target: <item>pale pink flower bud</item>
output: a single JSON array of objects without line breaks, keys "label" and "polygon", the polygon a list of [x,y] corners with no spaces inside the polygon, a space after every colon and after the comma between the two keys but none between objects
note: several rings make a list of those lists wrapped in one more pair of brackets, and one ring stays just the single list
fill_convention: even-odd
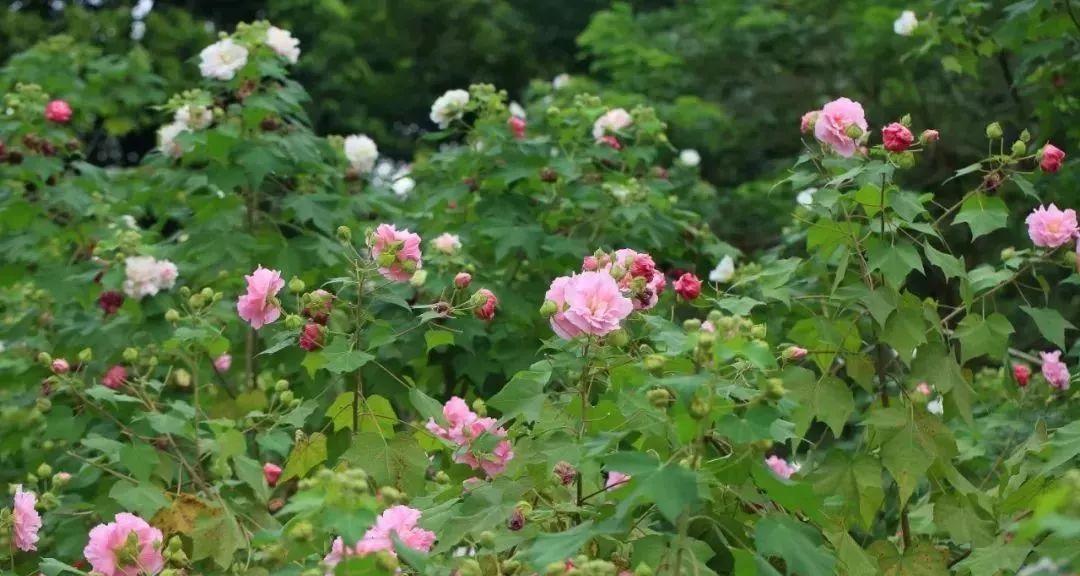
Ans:
[{"label": "pale pink flower bud", "polygon": [[460,272],[455,275],[454,280],[454,285],[459,289],[464,289],[468,287],[471,283],[472,279],[471,274],[464,272]]}]

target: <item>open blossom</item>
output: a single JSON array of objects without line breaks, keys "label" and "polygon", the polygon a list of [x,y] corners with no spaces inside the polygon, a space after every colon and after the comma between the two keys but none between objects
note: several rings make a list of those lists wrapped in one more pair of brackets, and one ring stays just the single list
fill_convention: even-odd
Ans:
[{"label": "open blossom", "polygon": [[555,278],[544,299],[555,303],[555,312],[550,319],[551,325],[556,334],[565,339],[570,339],[580,334],[605,335],[619,328],[621,321],[633,311],[634,305],[632,301],[624,296],[614,278],[606,272],[584,272],[575,276]]},{"label": "open blossom", "polygon": [[117,364],[111,367],[105,374],[102,379],[102,384],[107,387],[112,389],[116,389],[120,388],[127,378],[127,372],[125,366]]},{"label": "open blossom", "polygon": [[861,136],[868,128],[863,108],[859,103],[846,98],[840,98],[826,104],[819,113],[814,128],[815,138],[843,157],[851,157],[857,150],[857,137],[852,136],[852,131],[857,131]]},{"label": "open blossom", "polygon": [[48,102],[45,108],[45,118],[50,122],[63,124],[70,121],[73,112],[71,106],[64,100],[57,99]]},{"label": "open blossom", "polygon": [[225,38],[203,49],[200,53],[200,72],[204,78],[209,78],[227,81],[233,79],[237,71],[246,65],[248,57],[248,49],[229,38]]},{"label": "open blossom", "polygon": [[684,273],[674,282],[674,289],[679,296],[686,300],[694,300],[700,295],[702,283],[693,273]]},{"label": "open blossom", "polygon": [[182,133],[190,131],[190,129],[186,124],[179,122],[173,122],[160,127],[157,133],[158,141],[158,149],[165,155],[175,158],[179,158],[184,152],[183,148],[177,139]]},{"label": "open blossom", "polygon": [[461,118],[470,99],[470,95],[467,91],[458,89],[448,91],[436,99],[431,108],[430,115],[430,119],[437,124],[440,128],[445,129],[453,120]]},{"label": "open blossom", "polygon": [[498,300],[494,293],[485,288],[480,288],[473,297],[476,299],[482,299],[481,304],[475,307],[473,311],[475,316],[482,320],[488,321],[493,320],[498,303]]},{"label": "open blossom", "polygon": [[553,78],[552,83],[552,87],[556,90],[560,90],[568,86],[571,81],[571,76],[566,73],[561,73]]},{"label": "open blossom", "polygon": [[269,462],[263,464],[263,472],[265,480],[270,487],[275,487],[283,471],[279,465]]},{"label": "open blossom", "polygon": [[266,34],[265,42],[275,53],[284,58],[289,62],[295,64],[300,56],[299,40],[293,37],[289,31],[272,26],[270,26]]},{"label": "open blossom", "polygon": [[735,275],[735,269],[734,260],[729,256],[724,256],[714,269],[709,274],[709,278],[710,282],[719,283],[725,283],[730,281]]},{"label": "open blossom", "polygon": [[455,234],[443,233],[434,239],[432,242],[433,247],[440,252],[447,254],[455,254],[462,246],[459,236]]},{"label": "open blossom", "polygon": [[818,190],[816,187],[809,187],[799,192],[796,197],[796,201],[799,205],[807,207],[812,206],[814,199],[814,197]]},{"label": "open blossom", "polygon": [[374,141],[366,135],[351,135],[344,138],[343,148],[345,156],[352,168],[362,173],[370,172],[373,168],[378,157],[378,149]]},{"label": "open blossom", "polygon": [[397,196],[402,197],[406,196],[415,188],[416,184],[415,180],[408,176],[403,176],[393,181],[391,185],[391,189]]},{"label": "open blossom", "polygon": [[380,551],[388,551],[395,556],[392,534],[396,534],[404,545],[414,550],[426,552],[432,548],[436,539],[436,533],[420,528],[418,524],[422,514],[420,510],[402,505],[398,505],[387,509],[377,517],[375,525],[370,528],[356,545],[356,552],[361,556]]},{"label": "open blossom", "polygon": [[820,110],[812,110],[803,114],[800,120],[800,133],[807,134],[813,132]]},{"label": "open blossom", "polygon": [[617,471],[610,471],[605,482],[605,490],[611,490],[622,486],[630,481],[631,476]]},{"label": "open blossom", "polygon": [[[499,426],[494,418],[481,418],[470,409],[462,398],[454,396],[443,407],[443,417],[447,426],[442,426],[433,419],[429,419],[426,429],[434,435],[459,446],[454,455],[454,462],[465,464],[474,469],[482,469],[490,478],[502,472],[508,463],[514,456],[510,442],[505,438],[507,434],[506,430]],[[490,453],[479,452],[471,444],[485,433],[495,436],[500,439]]]},{"label": "open blossom", "polygon": [[902,152],[906,150],[912,145],[914,138],[910,130],[902,124],[894,121],[882,129],[883,138],[883,142],[885,149],[891,152]]},{"label": "open blossom", "polygon": [[126,278],[123,284],[123,289],[126,295],[136,299],[156,295],[159,291],[171,289],[174,285],[178,275],[177,267],[172,262],[165,260],[158,260],[150,256],[133,256],[125,259],[125,274]]},{"label": "open blossom", "polygon": [[386,224],[379,224],[371,239],[371,253],[378,265],[380,274],[390,280],[401,282],[407,282],[415,271],[422,266],[420,247],[421,237],[407,229],[397,230],[394,225]]},{"label": "open blossom", "polygon": [[931,401],[927,403],[926,407],[928,412],[939,416],[943,415],[944,409],[942,396],[938,396],[938,397]]},{"label": "open blossom", "polygon": [[94,571],[106,576],[138,576],[158,574],[164,567],[164,559],[159,549],[163,537],[161,531],[153,527],[140,517],[129,513],[118,513],[113,522],[98,525],[90,531],[88,543],[84,549],[84,555]]},{"label": "open blossom", "polygon": [[1054,173],[1059,170],[1066,155],[1062,150],[1053,145],[1048,142],[1044,146],[1039,153],[1040,159],[1040,168],[1045,172],[1050,173]]},{"label": "open blossom", "polygon": [[928,383],[924,382],[920,382],[916,387],[916,391],[924,396],[928,397],[932,394],[932,390]]},{"label": "open blossom", "polygon": [[332,543],[331,550],[323,559],[323,564],[328,569],[325,574],[328,576],[333,576],[334,572],[334,568],[348,557],[357,555],[355,547],[345,546],[344,541],[341,537],[337,537]]},{"label": "open blossom", "polygon": [[36,504],[36,495],[32,492],[23,491],[21,484],[16,486],[12,509],[12,536],[15,546],[24,552],[36,550],[36,544],[39,538],[38,532],[42,525],[42,520],[35,508]]},{"label": "open blossom", "polygon": [[1050,248],[1056,248],[1073,240],[1080,232],[1075,211],[1072,209],[1060,210],[1052,203],[1049,207],[1040,206],[1029,215],[1026,220],[1029,236],[1036,246]]},{"label": "open blossom", "polygon": [[893,22],[893,28],[895,33],[902,36],[910,36],[918,26],[918,21],[914,12],[910,10],[904,10],[898,18]]},{"label": "open blossom", "polygon": [[694,149],[683,149],[679,155],[679,160],[681,164],[690,167],[695,167],[699,165],[701,160],[700,154]]},{"label": "open blossom", "polygon": [[260,266],[250,275],[244,276],[247,283],[247,292],[239,297],[237,303],[237,311],[241,318],[249,323],[256,330],[267,324],[274,322],[280,317],[281,311],[280,304],[276,298],[276,294],[283,288],[285,283],[281,276],[280,271],[267,269]]},{"label": "open blossom", "polygon": [[225,373],[230,369],[232,361],[231,355],[226,353],[219,356],[214,359],[213,364],[215,371],[219,373]]},{"label": "open blossom", "polygon": [[771,455],[766,459],[765,463],[776,476],[784,479],[788,479],[800,469],[800,465],[792,463],[790,464],[785,460],[775,455]]},{"label": "open blossom", "polygon": [[622,108],[616,108],[606,112],[595,121],[592,130],[592,135],[597,142],[601,142],[605,136],[612,136],[616,133],[632,125],[633,121],[632,117],[629,112]]},{"label": "open blossom", "polygon": [[1067,366],[1060,360],[1061,350],[1051,352],[1039,352],[1043,362],[1042,367],[1042,374],[1051,387],[1064,391],[1069,389],[1070,385],[1070,375]]}]

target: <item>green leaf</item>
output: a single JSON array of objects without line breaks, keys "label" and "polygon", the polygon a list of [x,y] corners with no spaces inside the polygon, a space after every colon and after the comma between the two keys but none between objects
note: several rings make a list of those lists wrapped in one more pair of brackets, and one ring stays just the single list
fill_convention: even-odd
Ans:
[{"label": "green leaf", "polygon": [[923,272],[922,260],[916,248],[911,244],[903,241],[892,244],[882,241],[877,241],[868,249],[868,262],[870,270],[880,270],[885,280],[889,285],[899,288],[911,271],[916,270]]},{"label": "green leaf", "polygon": [[296,443],[288,458],[280,481],[283,482],[294,477],[303,477],[315,467],[326,461],[327,455],[327,437],[321,433],[316,432]]},{"label": "green leaf", "polygon": [[966,268],[963,260],[946,253],[937,250],[928,243],[924,245],[924,253],[931,264],[937,267],[942,271],[946,278],[962,278],[966,277]]},{"label": "green leaf", "polygon": [[834,377],[828,376],[818,379],[810,371],[793,366],[784,372],[784,385],[790,392],[789,397],[799,404],[793,415],[796,426],[796,434],[801,437],[808,428],[811,419],[815,418],[829,426],[835,436],[840,437],[849,416],[854,410],[854,400],[851,391],[844,382]]},{"label": "green leaf", "polygon": [[965,317],[959,324],[954,333],[954,337],[961,343],[961,358],[962,362],[987,354],[996,359],[1004,357],[1008,346],[1008,338],[1014,331],[1007,318],[997,312],[985,318],[978,314],[972,313]]},{"label": "green leaf", "polygon": [[454,333],[448,330],[432,329],[425,332],[425,340],[428,352],[440,346],[453,346],[454,342]]},{"label": "green leaf", "polygon": [[325,359],[324,368],[333,373],[352,373],[372,360],[374,356],[364,351],[351,349],[345,338],[337,338],[320,352]]},{"label": "green leaf", "polygon": [[926,473],[933,461],[933,457],[928,457],[918,430],[912,423],[901,429],[883,444],[881,451],[882,463],[896,481],[899,492],[899,505],[904,506],[914,490],[919,481]]},{"label": "green leaf", "polygon": [[953,225],[965,223],[969,226],[973,240],[1007,225],[1008,209],[1003,200],[997,197],[987,196],[981,193],[976,193],[963,203],[959,212],[953,221]]},{"label": "green leaf", "polygon": [[852,458],[839,451],[834,451],[829,453],[814,484],[815,492],[827,498],[826,507],[830,507],[852,520],[854,524],[860,524],[867,530],[872,528],[874,520],[884,501],[884,494],[881,465],[872,457],[865,455],[858,455]]},{"label": "green leaf", "polygon": [[1035,308],[1025,305],[1019,307],[1033,319],[1041,334],[1054,344],[1059,348],[1065,348],[1065,331],[1067,328],[1076,330],[1076,326],[1064,318],[1057,310],[1050,308]]},{"label": "green leaf", "polygon": [[145,518],[151,518],[159,510],[168,506],[169,502],[162,489],[150,483],[142,482],[135,484],[125,480],[121,480],[114,484],[109,493],[109,497],[116,501],[124,508],[132,511]]},{"label": "green leaf", "polygon": [[897,351],[901,360],[906,364],[910,363],[916,349],[922,344],[926,342],[926,323],[923,316],[922,302],[915,296],[909,293],[904,293],[900,299],[895,313],[891,315],[885,325],[881,339]]},{"label": "green leaf", "polygon": [[971,576],[995,576],[999,574],[1015,574],[1032,550],[1031,545],[1018,539],[1010,542],[999,541],[987,546],[975,548],[971,555],[955,565],[956,572],[970,571]]},{"label": "green leaf", "polygon": [[439,419],[442,415],[443,405],[416,387],[409,388],[409,397],[412,404],[418,412],[422,419],[434,418]]},{"label": "green leaf", "polygon": [[517,372],[505,386],[494,396],[488,401],[489,405],[501,411],[504,419],[512,418],[522,414],[528,422],[533,422],[538,419],[545,400],[544,388],[551,376],[552,367],[549,361],[541,361],[534,364],[527,370]]},{"label": "green leaf", "polygon": [[934,501],[933,515],[935,525],[945,531],[955,543],[970,545],[976,547],[989,545],[993,540],[997,525],[994,521],[979,514],[979,509],[976,503],[958,495],[945,495]]},{"label": "green leaf", "polygon": [[221,512],[216,515],[210,516],[202,516],[198,518],[192,535],[193,545],[192,560],[197,561],[207,558],[212,558],[219,567],[225,568],[232,564],[234,553],[240,548],[242,541],[242,533],[234,518],[227,512]]},{"label": "green leaf", "polygon": [[255,460],[244,455],[233,456],[234,468],[237,478],[249,486],[261,503],[267,502],[270,495],[270,491],[265,479],[261,465]]},{"label": "green leaf", "polygon": [[866,550],[878,560],[880,573],[884,576],[949,576],[949,571],[947,566],[948,550],[939,550],[931,542],[918,542],[913,545],[910,550],[906,550],[901,554],[891,542],[885,541],[876,541]]},{"label": "green leaf", "polygon": [[159,462],[157,450],[148,444],[136,441],[122,447],[119,452],[119,463],[130,472],[133,477],[142,482],[147,481]]},{"label": "green leaf", "polygon": [[754,539],[758,552],[765,556],[777,556],[784,560],[789,572],[803,576],[834,576],[836,559],[828,550],[823,547],[821,535],[812,527],[787,516],[776,514],[772,514],[759,520],[755,529]]},{"label": "green leaf", "polygon": [[858,224],[842,221],[822,220],[814,223],[807,231],[807,250],[812,251],[816,248],[821,248],[822,252],[829,253],[838,246],[843,245],[852,240],[858,232],[859,228]]},{"label": "green leaf", "polygon": [[[889,206],[889,190],[886,188],[885,199],[885,204],[882,203],[882,195],[880,186],[869,184],[865,184],[854,193],[854,198],[857,203],[860,204],[868,217],[872,218],[880,212],[884,206]],[[879,225],[875,230],[880,231]]]},{"label": "green leaf", "polygon": [[697,474],[691,470],[678,465],[668,465],[648,477],[643,488],[655,503],[659,511],[671,522],[675,522],[683,512],[691,509],[699,501]]},{"label": "green leaf", "polygon": [[543,533],[538,535],[530,547],[523,554],[525,561],[534,568],[541,569],[554,562],[562,561],[576,554],[588,541],[594,537],[595,528],[593,521],[589,520],[565,531],[554,533]]},{"label": "green leaf", "polygon": [[400,434],[389,440],[376,433],[363,431],[353,436],[350,448],[342,455],[342,459],[357,467],[364,469],[380,485],[391,485],[410,494],[422,494],[425,486],[425,474],[429,464],[427,455],[412,436],[407,434]]}]

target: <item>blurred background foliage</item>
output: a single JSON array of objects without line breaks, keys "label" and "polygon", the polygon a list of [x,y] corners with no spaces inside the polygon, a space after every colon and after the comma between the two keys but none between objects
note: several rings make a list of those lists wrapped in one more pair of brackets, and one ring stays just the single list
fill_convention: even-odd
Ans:
[{"label": "blurred background foliage", "polygon": [[[198,83],[197,68],[191,61],[216,34],[242,20],[267,18],[300,38],[303,51],[296,77],[313,94],[308,111],[318,133],[369,133],[384,155],[407,160],[427,143],[418,137],[433,128],[426,116],[432,100],[447,89],[489,81],[523,102],[551,95],[550,81],[557,74],[570,73],[575,90],[601,94],[607,102],[630,105],[649,102],[669,124],[673,146],[701,151],[703,175],[721,190],[711,221],[721,236],[745,251],[765,250],[778,242],[797,190],[775,187],[800,149],[792,135],[802,113],[842,94],[865,103],[871,126],[880,126],[909,112],[918,126],[939,128],[943,139],[907,184],[913,191],[942,180],[986,151],[967,148],[972,140],[950,136],[979,133],[990,118],[1003,123],[1007,137],[1029,128],[1037,144],[1049,140],[1071,152],[1080,149],[1080,3],[1070,0],[989,1],[729,0],[613,2],[606,0],[386,0],[157,1],[83,0],[78,2],[22,0],[0,12],[0,52],[5,60],[0,79],[6,91],[16,81],[36,82],[55,95],[73,100],[102,120],[88,127],[91,159],[101,164],[133,163],[153,145],[153,131],[162,121],[146,111],[168,94]],[[1048,183],[1047,202],[1076,197],[1080,179],[1074,169]],[[914,10],[921,22],[911,37],[893,33],[893,22],[903,10]],[[945,201],[965,193],[959,181],[934,190]],[[1017,189],[1002,191],[1006,199],[1023,195]]]}]

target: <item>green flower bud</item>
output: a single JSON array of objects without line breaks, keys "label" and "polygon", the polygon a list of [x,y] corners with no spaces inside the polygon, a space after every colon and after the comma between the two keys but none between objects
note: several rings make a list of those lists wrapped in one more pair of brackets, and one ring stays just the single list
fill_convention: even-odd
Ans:
[{"label": "green flower bud", "polygon": [[78,354],[78,359],[82,362],[90,362],[92,359],[92,350],[89,348],[83,348]]},{"label": "green flower bud", "polygon": [[1012,145],[1011,150],[1011,154],[1018,157],[1026,154],[1026,143],[1022,140],[1016,140]]},{"label": "green flower bud", "polygon": [[653,576],[654,573],[652,569],[648,564],[644,563],[640,563],[634,570],[634,576]]},{"label": "green flower bud", "polygon": [[195,293],[188,298],[188,302],[189,306],[195,309],[198,309],[203,307],[205,303],[205,300],[201,293]]},{"label": "green flower bud", "polygon": [[607,337],[607,342],[613,346],[621,348],[629,343],[629,335],[625,329],[621,328],[610,333]]},{"label": "green flower bud", "polygon": [[424,285],[426,281],[428,274],[426,270],[421,269],[414,272],[409,281],[410,285],[418,288]]},{"label": "green flower bud", "polygon": [[286,391],[290,389],[290,383],[286,380],[282,379],[275,382],[274,387],[275,391],[280,392]]},{"label": "green flower bud", "polygon": [[697,332],[701,329],[702,323],[699,319],[692,318],[684,321],[683,324],[683,329],[687,332],[694,333],[692,332]]},{"label": "green flower bud", "polygon": [[657,354],[649,354],[643,358],[644,367],[651,372],[656,372],[662,369],[666,363],[666,359],[663,355]]},{"label": "green flower bud", "polygon": [[461,562],[461,563],[457,571],[460,576],[484,576],[479,563],[476,559],[470,558]]},{"label": "green flower bud", "polygon": [[850,138],[857,140],[863,135],[863,130],[858,126],[854,124],[850,124],[845,130],[845,134]]},{"label": "green flower bud", "polygon": [[646,394],[647,399],[654,407],[663,409],[667,407],[671,402],[673,400],[670,393],[665,389],[659,388],[649,390]]},{"label": "green flower bud", "polygon": [[[179,321],[181,317],[179,312],[176,310],[171,308],[166,312],[165,317],[166,321],[173,323]],[[198,296],[194,295],[188,300],[194,299]]]},{"label": "green flower bud", "polygon": [[42,364],[46,365],[50,365],[52,363],[52,359],[51,355],[45,352],[40,352],[37,356],[37,361]]},{"label": "green flower bud", "polygon": [[546,318],[550,317],[555,314],[558,310],[558,306],[555,302],[550,300],[546,300],[541,307],[539,311],[540,315]]},{"label": "green flower bud", "polygon": [[[545,576],[560,576],[564,574],[566,570],[566,566],[565,562],[553,562],[546,566],[544,572]],[[462,576],[474,576],[472,575],[467,575],[463,573]]]},{"label": "green flower bud", "polygon": [[394,573],[398,571],[399,563],[396,557],[389,552],[384,550],[385,551],[379,551],[376,555],[376,559],[379,566],[388,573]]},{"label": "green flower bud", "polygon": [[1021,133],[1019,137],[1020,141],[1027,143],[1029,142],[1031,137],[1029,131],[1026,129],[1021,132]]},{"label": "green flower bud", "polygon": [[1003,132],[1002,128],[998,122],[993,122],[986,126],[985,132],[988,139],[998,139],[1003,136]]},{"label": "green flower bud", "polygon": [[701,419],[707,416],[711,410],[711,406],[708,399],[696,395],[691,402],[690,411],[691,416],[696,419]]},{"label": "green flower bud", "polygon": [[769,378],[766,384],[765,391],[767,398],[776,400],[781,398],[786,394],[786,390],[783,385],[783,381],[778,378]]},{"label": "green flower bud", "polygon": [[43,413],[51,410],[52,403],[50,399],[45,397],[39,397],[36,401],[35,405],[38,410]]},{"label": "green flower bud", "polygon": [[305,290],[306,284],[299,278],[295,276],[290,279],[288,286],[291,293],[296,294],[301,293]]},{"label": "green flower bud", "polygon": [[910,128],[911,126],[912,120],[910,114],[906,114],[900,118],[900,123],[906,127]]},{"label": "green flower bud", "polygon": [[289,404],[293,401],[294,397],[293,391],[288,390],[279,393],[279,399],[281,403],[285,404]]},{"label": "green flower bud", "polygon": [[495,543],[495,535],[493,531],[485,530],[479,534],[478,539],[478,544],[486,548],[490,548],[494,547]]},{"label": "green flower bud", "polygon": [[44,477],[51,476],[53,472],[51,466],[43,462],[36,470],[36,474],[40,477]]},{"label": "green flower bud", "polygon": [[450,482],[450,478],[448,474],[444,471],[440,470],[435,474],[434,479],[435,482],[441,484],[447,484]]},{"label": "green flower bud", "polygon": [[472,406],[473,411],[478,415],[482,417],[486,417],[487,413],[486,404],[483,399],[479,398],[473,401]]},{"label": "green flower bud", "polygon": [[139,353],[137,349],[130,347],[124,349],[122,356],[126,362],[134,362],[138,359]]},{"label": "green flower bud", "polygon": [[763,339],[766,337],[767,331],[765,324],[756,324],[751,327],[750,333],[751,337],[757,339]]},{"label": "green flower bud", "polygon": [[909,151],[905,151],[905,152],[895,155],[897,165],[902,168],[910,168],[914,166],[916,159],[914,153]]},{"label": "green flower bud", "polygon": [[286,328],[293,330],[298,330],[304,325],[304,321],[302,317],[292,314],[286,315],[285,324]]},{"label": "green flower bud", "polygon": [[1000,256],[1002,260],[1009,260],[1013,258],[1017,255],[1016,249],[1013,247],[1008,247],[1000,251]]},{"label": "green flower bud", "polygon": [[396,260],[396,255],[388,251],[380,254],[379,255],[376,260],[377,264],[381,267],[387,268],[395,264]]},{"label": "green flower bud", "polygon": [[348,226],[342,225],[337,228],[336,232],[338,239],[344,242],[351,242],[352,236],[351,230]]},{"label": "green flower bud", "polygon": [[175,369],[172,374],[172,378],[175,385],[181,388],[186,388],[190,386],[192,381],[191,374],[186,370],[182,368]]}]

